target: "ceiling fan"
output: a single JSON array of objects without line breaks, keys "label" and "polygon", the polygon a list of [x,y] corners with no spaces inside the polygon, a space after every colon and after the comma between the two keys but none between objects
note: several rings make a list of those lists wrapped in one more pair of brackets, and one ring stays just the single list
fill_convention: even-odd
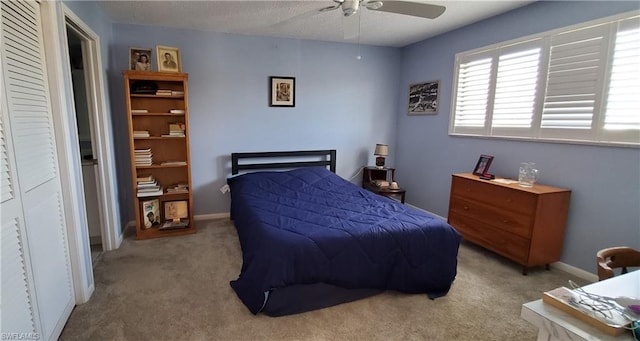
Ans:
[{"label": "ceiling fan", "polygon": [[336,4],[320,9],[319,12],[325,12],[334,10],[341,8],[344,16],[347,17],[357,14],[360,7],[364,7],[370,10],[400,14],[425,18],[430,19],[434,19],[443,14],[446,8],[444,6],[408,1],[402,1],[394,0],[390,1],[370,0],[333,0]]}]

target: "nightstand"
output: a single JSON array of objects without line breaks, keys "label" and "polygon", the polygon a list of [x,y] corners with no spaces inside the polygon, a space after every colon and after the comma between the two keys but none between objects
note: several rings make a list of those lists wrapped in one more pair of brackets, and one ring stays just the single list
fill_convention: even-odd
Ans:
[{"label": "nightstand", "polygon": [[388,181],[390,183],[395,181],[395,168],[380,168],[368,166],[363,168],[363,176],[362,187],[377,194],[399,200],[404,205],[406,190],[399,188],[393,189],[388,186],[377,186],[375,183],[376,180]]}]

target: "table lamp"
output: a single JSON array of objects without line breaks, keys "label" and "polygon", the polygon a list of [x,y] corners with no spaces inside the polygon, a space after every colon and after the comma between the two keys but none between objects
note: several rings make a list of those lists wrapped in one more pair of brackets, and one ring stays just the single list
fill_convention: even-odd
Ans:
[{"label": "table lamp", "polygon": [[384,144],[376,144],[376,149],[375,147],[374,155],[376,155],[376,161],[375,161],[377,169],[383,169],[385,165],[385,158],[388,154],[388,145]]}]

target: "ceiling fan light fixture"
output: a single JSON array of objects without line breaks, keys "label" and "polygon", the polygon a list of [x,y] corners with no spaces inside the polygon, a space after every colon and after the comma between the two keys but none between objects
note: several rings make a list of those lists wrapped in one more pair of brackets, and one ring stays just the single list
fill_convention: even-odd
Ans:
[{"label": "ceiling fan light fixture", "polygon": [[359,0],[345,0],[342,4],[343,16],[347,17],[351,16],[356,13],[359,7]]}]

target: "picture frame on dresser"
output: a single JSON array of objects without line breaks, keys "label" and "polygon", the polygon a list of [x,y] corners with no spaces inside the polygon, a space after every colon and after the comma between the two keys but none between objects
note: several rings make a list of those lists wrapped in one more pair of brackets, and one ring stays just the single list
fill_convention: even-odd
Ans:
[{"label": "picture frame on dresser", "polygon": [[488,174],[488,171],[491,164],[494,158],[494,156],[482,154],[479,159],[476,165],[472,174],[480,176],[481,175]]}]

